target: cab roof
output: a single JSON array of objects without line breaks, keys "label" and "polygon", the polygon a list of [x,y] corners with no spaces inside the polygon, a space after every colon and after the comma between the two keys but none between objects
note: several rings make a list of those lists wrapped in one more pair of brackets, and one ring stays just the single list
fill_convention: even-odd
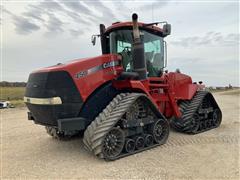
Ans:
[{"label": "cab roof", "polygon": [[[132,22],[117,22],[115,23],[114,23],[106,29],[105,33],[107,33],[107,34],[115,30],[124,29],[132,29],[133,25]],[[141,30],[145,30],[158,35],[163,36],[163,29],[157,26],[153,25],[146,26],[148,25],[146,23],[138,22],[139,29]]]}]

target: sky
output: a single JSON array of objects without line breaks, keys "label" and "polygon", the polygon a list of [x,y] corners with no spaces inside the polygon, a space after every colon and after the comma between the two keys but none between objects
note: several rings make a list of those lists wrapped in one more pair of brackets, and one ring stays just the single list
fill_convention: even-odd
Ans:
[{"label": "sky", "polygon": [[99,39],[94,47],[91,43],[91,35],[99,33],[99,24],[102,23],[108,26],[117,21],[130,21],[132,13],[136,12],[139,17],[139,21],[147,23],[158,21],[166,21],[172,25],[172,32],[170,36],[166,37],[168,57],[168,65],[165,69],[169,71],[174,71],[178,68],[182,73],[190,75],[194,81],[202,81],[208,86],[227,86],[230,84],[234,86],[240,86],[239,77],[239,44],[240,40],[239,27],[239,1],[216,1],[212,0],[194,1],[181,0],[177,1],[101,1],[92,0],[84,1],[73,1],[49,0],[41,1],[1,0],[1,16],[0,20],[1,36],[1,81],[27,81],[28,75],[34,70],[70,60],[89,57],[97,56],[101,54],[100,42]]}]

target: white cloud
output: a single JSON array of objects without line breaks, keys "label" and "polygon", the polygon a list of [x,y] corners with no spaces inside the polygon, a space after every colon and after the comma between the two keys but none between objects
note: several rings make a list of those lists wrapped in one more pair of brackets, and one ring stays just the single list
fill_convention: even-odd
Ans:
[{"label": "white cloud", "polygon": [[91,45],[90,38],[92,34],[98,33],[99,23],[103,23],[109,26],[112,22],[119,21],[131,21],[131,13],[136,12],[139,14],[139,20],[143,22],[161,21],[166,20],[172,24],[172,35],[166,38],[168,42],[168,70],[174,70],[178,67],[184,72],[192,76],[194,81],[202,80],[209,85],[226,85],[230,83],[234,85],[239,85],[239,28],[239,16],[238,18],[239,9],[238,2],[234,3],[200,2],[166,2],[118,1],[109,1],[89,2],[84,1],[72,3],[68,1],[64,3],[60,1],[14,3],[5,1],[4,6],[8,13],[5,13],[0,25],[3,29],[3,80],[16,81],[27,80],[28,74],[33,70],[42,67],[51,65],[68,60],[98,55],[100,54],[100,42],[94,47]]}]

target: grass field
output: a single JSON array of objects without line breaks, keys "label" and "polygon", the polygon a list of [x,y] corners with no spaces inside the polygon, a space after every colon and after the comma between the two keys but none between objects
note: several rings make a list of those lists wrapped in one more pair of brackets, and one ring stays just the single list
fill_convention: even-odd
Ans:
[{"label": "grass field", "polygon": [[23,100],[24,95],[25,91],[25,87],[0,87],[0,100],[7,100],[11,102],[14,106],[22,106],[24,105]]},{"label": "grass field", "polygon": [[221,95],[229,95],[236,96],[240,96],[240,89],[239,88],[237,89],[233,89],[235,90],[221,92]]},{"label": "grass field", "polygon": [[[20,106],[24,106],[23,99],[25,91],[25,87],[0,87],[0,100],[6,100],[10,101],[13,105],[18,107]],[[211,92],[224,92],[223,96],[224,95],[233,95],[231,94],[239,95],[239,91],[231,91],[235,89],[232,89],[228,90],[211,90]],[[238,87],[237,89],[239,89]]]}]

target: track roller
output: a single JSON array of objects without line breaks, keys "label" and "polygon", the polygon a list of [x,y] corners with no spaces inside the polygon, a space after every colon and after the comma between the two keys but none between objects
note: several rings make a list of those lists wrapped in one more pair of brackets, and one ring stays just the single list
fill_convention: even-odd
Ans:
[{"label": "track roller", "polygon": [[125,146],[125,150],[127,153],[131,153],[134,152],[135,148],[135,141],[132,139],[126,139]]},{"label": "track roller", "polygon": [[137,138],[136,136],[135,145],[136,149],[139,150],[145,147],[143,146],[145,145],[144,142],[144,138],[142,136],[138,136]]},{"label": "track roller", "polygon": [[148,147],[154,144],[154,139],[152,135],[151,134],[147,134],[146,136],[145,134],[144,143],[146,147]]}]

